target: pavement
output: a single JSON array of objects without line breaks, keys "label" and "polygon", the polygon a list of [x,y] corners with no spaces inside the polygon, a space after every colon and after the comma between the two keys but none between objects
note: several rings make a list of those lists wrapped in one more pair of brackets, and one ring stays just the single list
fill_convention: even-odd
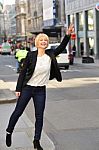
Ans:
[{"label": "pavement", "polygon": [[99,59],[95,59],[93,56],[94,62],[95,63],[82,63],[82,58],[74,58],[74,65],[79,65],[87,67],[92,67],[92,66],[96,67],[94,66],[98,67],[99,65]]},{"label": "pavement", "polygon": [[[5,149],[14,150],[34,150],[32,142],[33,138],[34,129],[34,125],[27,116],[25,112],[24,113],[20,118],[15,128],[15,130],[13,134],[13,142],[11,148],[7,148],[5,144],[5,136],[6,132],[5,132],[7,124],[8,124],[9,118],[15,106],[16,101],[16,97],[14,92],[16,83],[14,82],[5,82],[2,80],[0,80],[0,115],[1,113],[0,122],[0,150],[7,150]],[[41,141],[41,144],[44,149],[45,150],[55,150],[55,147],[52,141],[51,140],[43,130]],[[94,61],[96,62],[95,63],[91,63],[87,64],[84,63],[82,64],[81,58],[75,58],[75,62],[74,65],[94,66],[99,67],[99,59]]]}]

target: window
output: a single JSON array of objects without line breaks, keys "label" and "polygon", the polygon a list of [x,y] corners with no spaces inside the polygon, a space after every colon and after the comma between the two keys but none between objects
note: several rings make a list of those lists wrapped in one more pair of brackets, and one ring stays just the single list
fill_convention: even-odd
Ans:
[{"label": "window", "polygon": [[88,13],[88,30],[94,30],[94,23],[93,10],[89,10]]},{"label": "window", "polygon": [[31,20],[28,20],[28,25],[32,24],[31,23]]},{"label": "window", "polygon": [[31,10],[30,5],[31,5],[30,0],[27,1],[28,13],[31,14]]},{"label": "window", "polygon": [[70,15],[70,23],[73,23],[74,25],[74,14]]},{"label": "window", "polygon": [[79,31],[83,31],[84,19],[83,12],[79,13]]},{"label": "window", "polygon": [[90,37],[92,38],[89,38],[89,51],[90,55],[94,55],[94,38]]}]

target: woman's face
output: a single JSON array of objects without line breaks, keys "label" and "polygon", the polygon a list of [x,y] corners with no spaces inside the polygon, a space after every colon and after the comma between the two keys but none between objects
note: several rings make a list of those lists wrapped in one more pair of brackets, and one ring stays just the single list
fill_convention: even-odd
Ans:
[{"label": "woman's face", "polygon": [[43,36],[39,38],[38,41],[38,48],[41,48],[46,49],[48,46],[48,39],[44,36]]}]

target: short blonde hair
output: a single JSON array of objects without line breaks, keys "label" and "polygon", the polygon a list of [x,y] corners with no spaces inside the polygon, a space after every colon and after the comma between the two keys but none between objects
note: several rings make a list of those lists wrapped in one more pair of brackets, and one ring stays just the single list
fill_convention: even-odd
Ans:
[{"label": "short blonde hair", "polygon": [[37,35],[35,39],[35,47],[39,48],[38,47],[38,43],[40,39],[40,38],[45,37],[47,40],[49,45],[49,38],[46,34],[42,33],[41,33]]}]

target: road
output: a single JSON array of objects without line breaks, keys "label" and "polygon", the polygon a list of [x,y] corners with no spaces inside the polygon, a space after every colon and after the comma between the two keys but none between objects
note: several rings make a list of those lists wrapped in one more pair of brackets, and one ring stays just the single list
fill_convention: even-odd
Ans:
[{"label": "road", "polygon": [[[72,67],[71,65],[69,70],[61,70],[63,78],[63,81],[60,83],[58,83],[54,80],[49,82],[48,86],[47,87],[47,97],[45,113],[44,124],[44,129],[45,131],[55,144],[56,150],[99,150],[99,99],[98,101],[99,95],[99,68],[97,67],[75,64]],[[0,78],[6,81],[7,82],[16,82],[18,75],[16,74],[15,65],[15,60],[13,56],[0,56]],[[26,109],[26,113],[33,123],[34,121],[34,111],[32,103],[32,99]]]},{"label": "road", "polygon": [[16,74],[16,61],[14,57],[15,56],[10,55],[12,56],[6,55],[0,55],[0,79],[6,81],[12,81],[10,82],[17,80],[18,74]]}]

